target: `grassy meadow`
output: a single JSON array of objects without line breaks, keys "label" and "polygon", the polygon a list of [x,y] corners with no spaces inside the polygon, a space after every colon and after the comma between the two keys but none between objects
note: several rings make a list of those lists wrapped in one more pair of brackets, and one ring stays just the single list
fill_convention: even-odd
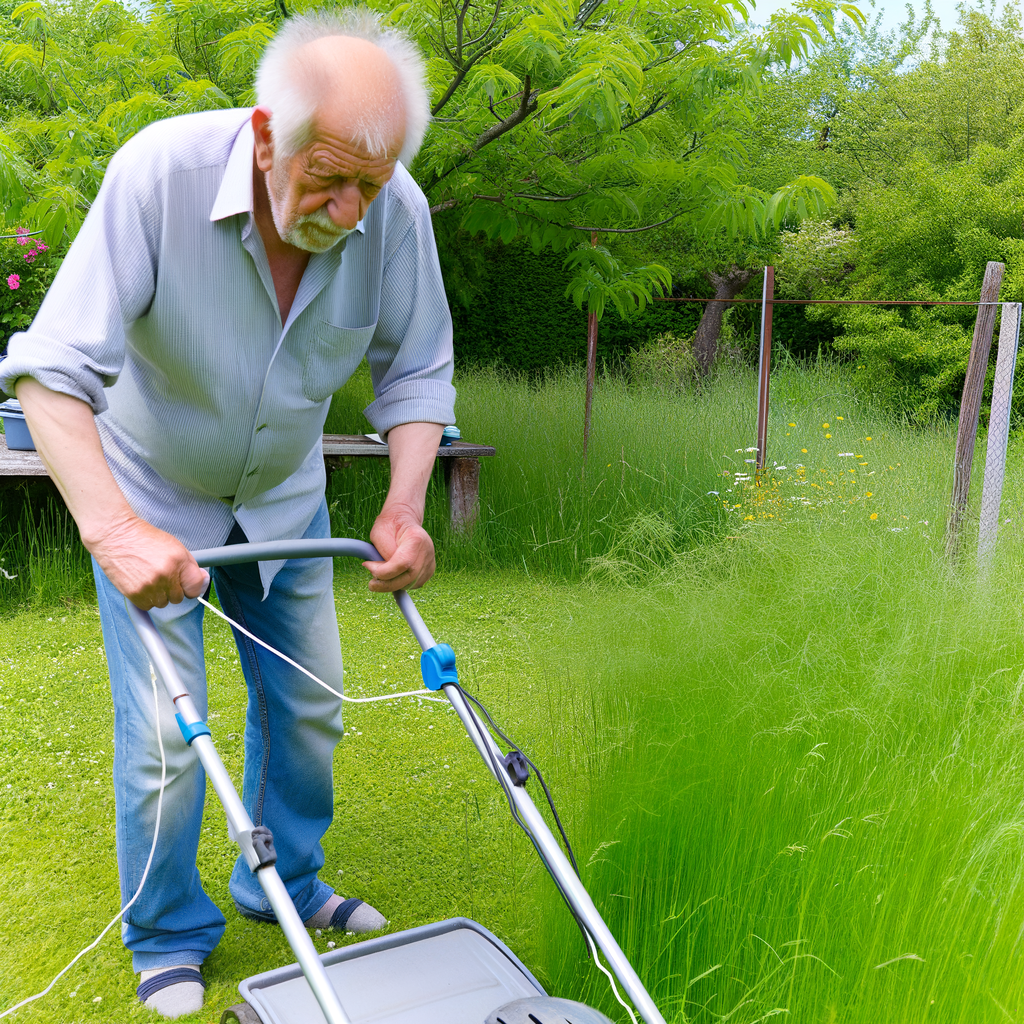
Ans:
[{"label": "grassy meadow", "polygon": [[[1012,437],[999,545],[991,574],[981,581],[973,567],[976,522],[968,522],[962,565],[953,570],[942,551],[956,425],[915,430],[874,413],[831,368],[775,375],[768,474],[751,480],[754,375],[730,371],[703,395],[665,393],[606,377],[596,388],[592,452],[581,472],[582,379],[567,372],[530,384],[484,371],[459,380],[462,436],[498,446],[482,469],[482,517],[472,541],[448,535],[440,480],[434,482],[427,516],[438,539],[440,574],[417,599],[436,635],[456,647],[464,680],[547,772],[591,893],[669,1022],[750,1024],[778,1016],[801,1022],[1000,1022],[1024,1017],[1020,940],[1024,930],[1024,648],[1020,594],[1024,566],[1024,448]],[[0,1011],[42,986],[117,911],[109,735],[111,713],[96,617],[75,545],[55,525],[24,524],[4,539],[0,642],[0,907]],[[378,905],[397,929],[461,913],[476,918],[506,939],[553,992],[591,1003],[626,1024],[604,978],[586,961],[581,938],[449,710],[414,702],[352,708],[337,759],[338,821],[327,837],[327,878]],[[407,687],[416,680],[415,647],[388,599],[367,595],[358,566],[342,566],[336,584],[349,688],[361,694]],[[229,917],[225,940],[207,963],[208,1008],[192,1020],[216,1022],[241,978],[292,959],[277,930],[244,922],[231,911],[225,883],[234,857],[212,797],[199,860],[209,889]],[[114,934],[17,1021],[151,1020],[135,999],[128,957]],[[230,771],[240,775],[244,692],[226,628],[210,624],[211,727]],[[329,495],[336,533],[365,535],[387,484],[383,466],[357,465],[335,474]],[[361,432],[362,380],[337,397],[328,429]],[[985,445],[979,442],[974,507]]]}]

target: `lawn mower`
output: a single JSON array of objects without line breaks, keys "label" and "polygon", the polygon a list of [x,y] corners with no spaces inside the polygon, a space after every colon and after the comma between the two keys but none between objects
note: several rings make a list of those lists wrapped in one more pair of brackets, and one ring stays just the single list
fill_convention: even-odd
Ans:
[{"label": "lawn mower", "polygon": [[[222,1024],[557,1024],[612,1024],[604,1014],[574,1001],[551,997],[509,948],[480,924],[461,917],[374,938],[319,955],[276,869],[273,837],[268,828],[253,824],[215,748],[208,724],[200,717],[149,614],[128,603],[128,609],[157,676],[175,705],[177,722],[186,741],[196,753],[226,812],[230,835],[261,884],[298,962],[245,979],[238,987],[244,1002],[223,1012]],[[599,949],[645,1024],[665,1024],[663,1017],[607,927],[569,860],[527,791],[526,784],[536,766],[495,727],[485,709],[460,687],[452,647],[434,640],[408,593],[399,590],[393,597],[422,650],[421,670],[427,690],[441,691],[454,708],[486,766],[506,796],[513,816],[526,832],[579,925],[592,957],[600,969]],[[380,556],[370,544],[348,538],[237,544],[193,553],[201,567],[286,559],[349,556],[379,562]],[[474,706],[474,702],[511,750],[504,754]],[[615,995],[632,1016],[608,973]]]}]

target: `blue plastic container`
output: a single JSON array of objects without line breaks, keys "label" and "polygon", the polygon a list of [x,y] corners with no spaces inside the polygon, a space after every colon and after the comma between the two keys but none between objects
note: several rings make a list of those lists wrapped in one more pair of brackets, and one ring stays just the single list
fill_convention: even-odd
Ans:
[{"label": "blue plastic container", "polygon": [[441,441],[439,446],[450,446],[454,440],[461,440],[461,433],[458,427],[454,426],[445,426]]},{"label": "blue plastic container", "polygon": [[8,450],[35,450],[35,446],[19,402],[12,399],[0,404],[0,417],[3,421],[6,443]]}]

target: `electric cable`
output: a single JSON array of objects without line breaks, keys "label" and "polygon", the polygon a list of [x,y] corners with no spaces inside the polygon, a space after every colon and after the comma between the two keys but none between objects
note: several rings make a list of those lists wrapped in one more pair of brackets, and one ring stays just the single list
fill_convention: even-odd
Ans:
[{"label": "electric cable", "polygon": [[226,614],[200,596],[198,602],[228,623],[241,633],[284,661],[341,700],[350,703],[369,703],[414,696],[426,700],[448,704],[447,700],[435,697],[425,696],[432,692],[425,689],[359,698],[348,696],[335,689],[289,657],[239,624]]},{"label": "electric cable", "polygon": [[591,952],[591,956],[598,969],[607,976],[613,993],[616,999],[619,1003],[627,1012],[633,1024],[638,1024],[636,1016],[632,1008],[624,1001],[619,992],[613,974],[600,962],[596,945],[588,930],[584,932],[587,939]]},{"label": "electric cable", "polygon": [[162,806],[166,781],[166,758],[160,730],[160,709],[156,675],[154,668],[151,662],[150,669],[156,720],[156,729],[161,761],[161,778],[158,796],[153,840],[144,871],[138,887],[132,898],[106,926],[92,943],[84,948],[58,973],[44,990],[23,1000],[0,1014],[0,1019],[8,1016],[23,1007],[49,994],[58,981],[87,953],[96,948],[109,930],[117,923],[136,901],[141,893],[147,879],[154,856],[159,834],[162,812]]},{"label": "electric cable", "polygon": [[538,767],[515,741],[509,738],[495,722],[493,718],[481,701],[460,687],[462,694],[480,709],[490,725],[502,740],[521,755],[534,771],[543,790],[574,871],[579,878],[579,871],[575,856],[559,816],[552,797],[542,773]]},{"label": "electric cable", "polygon": [[[496,759],[479,720],[475,715],[471,715],[471,720],[480,742],[480,746],[486,751],[492,771],[503,790],[513,819],[523,831],[531,843],[585,940],[588,956],[590,953],[589,934],[584,923],[577,913],[564,889],[550,867],[534,835],[519,813],[512,798],[510,788],[512,784],[506,773],[506,766]],[[499,730],[481,703],[466,692],[458,683],[453,684],[461,695],[481,708],[490,723],[502,739],[521,754],[521,750]]]}]

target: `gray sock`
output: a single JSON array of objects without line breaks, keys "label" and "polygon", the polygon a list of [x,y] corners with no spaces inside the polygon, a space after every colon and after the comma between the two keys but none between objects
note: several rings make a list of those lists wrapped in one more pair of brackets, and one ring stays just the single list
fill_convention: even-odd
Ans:
[{"label": "gray sock", "polygon": [[[204,997],[204,986],[196,982],[187,981],[169,985],[159,990],[145,1000],[144,1005],[147,1009],[153,1010],[166,1018],[173,1019],[183,1015],[197,1012],[203,1007]],[[200,964],[188,964],[142,971],[140,975],[140,984],[168,971],[184,967],[199,970]]]},{"label": "gray sock", "polygon": [[[355,908],[349,917],[345,927],[346,931],[360,933],[378,930],[386,927],[388,922],[377,910],[368,904],[362,903]],[[335,894],[310,918],[303,923],[309,928],[325,929],[329,927],[335,911],[344,901],[344,897]]]},{"label": "gray sock", "polygon": [[328,928],[336,908],[344,901],[342,897],[335,893],[327,901],[315,914],[304,922],[306,928],[316,928],[323,929]]}]

